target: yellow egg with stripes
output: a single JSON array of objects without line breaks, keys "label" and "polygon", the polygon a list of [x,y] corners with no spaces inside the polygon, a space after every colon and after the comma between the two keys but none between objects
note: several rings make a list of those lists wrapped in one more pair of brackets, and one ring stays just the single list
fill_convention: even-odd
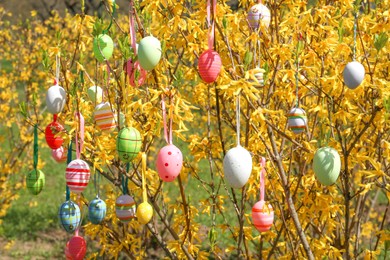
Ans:
[{"label": "yellow egg with stripes", "polygon": [[98,128],[105,132],[109,132],[114,130],[116,128],[115,115],[112,109],[110,103],[106,102],[103,102],[96,106],[94,113],[94,117],[96,124]]}]

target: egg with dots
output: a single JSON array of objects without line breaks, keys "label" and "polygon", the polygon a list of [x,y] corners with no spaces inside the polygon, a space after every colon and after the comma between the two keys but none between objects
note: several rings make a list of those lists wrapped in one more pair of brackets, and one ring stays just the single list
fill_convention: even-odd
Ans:
[{"label": "egg with dots", "polygon": [[306,113],[303,109],[299,108],[296,107],[296,108],[291,109],[288,114],[288,128],[295,134],[299,134],[305,131],[307,126],[307,120]]},{"label": "egg with dots", "polygon": [[48,145],[51,149],[57,149],[61,147],[64,141],[60,134],[60,133],[64,131],[64,127],[59,123],[56,121],[54,121],[47,126],[45,130],[45,138]]},{"label": "egg with dots", "polygon": [[76,235],[75,234],[68,242],[68,252],[71,257],[71,259],[76,260],[83,260],[86,254],[87,246],[85,239],[83,237]]},{"label": "egg with dots", "polygon": [[116,215],[119,220],[124,223],[128,223],[130,221],[135,218],[136,210],[136,205],[134,199],[129,195],[125,194],[117,198],[115,208],[116,206]]},{"label": "egg with dots", "polygon": [[252,219],[253,223],[257,230],[261,231],[259,232],[264,232],[270,230],[274,220],[274,212],[272,207],[269,203],[267,207],[265,200],[259,200],[252,208]]},{"label": "egg with dots", "polygon": [[34,169],[27,174],[26,179],[26,184],[27,188],[31,194],[36,195],[38,195],[42,190],[45,184],[45,177],[44,173],[40,170],[36,170]]},{"label": "egg with dots", "polygon": [[65,162],[67,159],[67,152],[69,151],[62,146],[56,149],[52,149],[52,150],[51,154],[53,158],[56,162],[61,163]]},{"label": "egg with dots", "polygon": [[80,224],[81,220],[81,212],[79,206],[75,203],[73,201],[69,200],[69,201],[64,202],[60,207],[58,215],[59,215],[60,222],[62,226],[68,233],[72,233],[73,232],[77,229]]},{"label": "egg with dots", "polygon": [[46,96],[46,102],[47,110],[52,114],[56,114],[60,113],[63,109],[66,103],[66,93],[64,89],[60,86],[59,85],[55,85],[50,87],[47,91]]},{"label": "egg with dots", "polygon": [[133,62],[130,58],[124,65],[124,70],[128,77],[130,85],[134,87],[142,86],[144,83],[146,79],[147,75],[147,71],[142,68],[139,63],[139,61],[137,61]]},{"label": "egg with dots", "polygon": [[137,209],[136,214],[138,221],[142,224],[146,224],[152,219],[153,215],[153,207],[147,202],[142,202],[142,203],[138,205]]},{"label": "egg with dots", "polygon": [[100,104],[103,100],[103,89],[101,87],[97,86],[90,86],[92,87],[88,88],[87,93],[90,100],[95,104]]},{"label": "egg with dots", "polygon": [[96,59],[100,62],[110,59],[113,53],[114,46],[113,41],[111,37],[105,34],[101,34],[94,38],[93,43],[93,51]]},{"label": "egg with dots", "polygon": [[88,210],[88,217],[92,224],[99,224],[102,222],[106,215],[106,203],[98,197],[97,197],[89,203]]},{"label": "egg with dots", "polygon": [[66,183],[70,190],[75,193],[81,193],[87,186],[89,182],[90,176],[90,169],[88,164],[84,161],[80,159],[75,159],[68,164],[66,170]]},{"label": "egg with dots", "polygon": [[352,61],[347,64],[343,71],[343,74],[344,82],[348,88],[352,89],[356,89],[363,81],[365,76],[365,71],[364,66],[360,63],[356,61]]},{"label": "egg with dots", "polygon": [[121,129],[121,130],[118,134],[116,145],[117,150],[120,160],[124,162],[129,162],[133,160],[138,154],[140,150],[142,145],[142,141],[141,136],[138,130],[132,127],[126,127]]},{"label": "egg with dots", "polygon": [[260,24],[260,23],[266,27],[267,28],[269,27],[271,19],[270,11],[269,10],[265,5],[261,4],[257,4],[253,6],[252,6],[249,11],[247,17],[249,25],[253,30],[257,30],[259,28]]},{"label": "egg with dots", "polygon": [[142,68],[147,71],[150,71],[154,69],[159,62],[161,58],[162,53],[162,49],[160,41],[156,38],[152,36],[147,36],[142,39],[139,43],[138,48],[138,57],[139,63]]},{"label": "egg with dots", "polygon": [[161,179],[166,182],[170,182],[174,181],[181,171],[183,164],[183,157],[182,153],[179,148],[172,144],[169,144],[160,149],[157,157],[156,164],[157,171]]},{"label": "egg with dots", "polygon": [[322,147],[316,151],[313,161],[313,170],[319,182],[324,185],[328,186],[334,184],[337,180],[339,176],[341,168],[341,161],[340,157],[338,153],[334,148],[328,147]]},{"label": "egg with dots", "polygon": [[222,63],[220,55],[215,51],[213,50],[207,50],[203,52],[199,58],[198,63],[198,69],[200,76],[204,82],[209,83],[210,83],[214,82],[217,78],[221,70]]},{"label": "egg with dots", "polygon": [[111,110],[111,106],[109,102],[105,102],[97,105],[94,112],[94,117],[97,127],[103,131],[104,132],[109,132],[113,131],[116,127],[115,116],[114,112]]},{"label": "egg with dots", "polygon": [[238,145],[227,152],[224,158],[223,165],[224,177],[228,184],[233,188],[242,188],[247,182],[250,176],[252,169],[252,158],[250,154],[246,149],[239,145]]}]

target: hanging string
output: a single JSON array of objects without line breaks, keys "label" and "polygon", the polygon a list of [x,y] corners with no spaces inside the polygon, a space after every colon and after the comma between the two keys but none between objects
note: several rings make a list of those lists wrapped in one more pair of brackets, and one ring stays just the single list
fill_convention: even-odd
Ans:
[{"label": "hanging string", "polygon": [[298,33],[298,40],[296,48],[296,69],[295,76],[296,94],[296,107],[299,107],[299,53],[300,49],[299,48],[301,41],[302,36],[300,35],[302,34]]},{"label": "hanging string", "polygon": [[96,169],[95,164],[93,164],[94,180],[95,191],[97,195],[97,198],[101,197],[100,196],[100,173],[98,169]]},{"label": "hanging string", "polygon": [[60,67],[60,53],[57,53],[56,56],[56,71],[55,76],[54,85],[58,85],[59,83]]},{"label": "hanging string", "polygon": [[211,24],[211,0],[207,0],[207,17],[208,27],[211,28],[208,35],[208,48],[209,50],[213,50],[214,41],[215,35],[215,24],[216,10],[217,0],[213,0],[213,20]]},{"label": "hanging string", "polygon": [[[71,141],[68,147],[67,162],[68,165],[72,160],[72,143]],[[70,190],[67,184],[66,187],[66,201],[69,201],[70,199]]]},{"label": "hanging string", "polygon": [[357,60],[356,59],[356,55],[357,39],[357,29],[358,15],[358,11],[355,11],[354,14],[354,24],[353,28],[354,32],[353,45],[353,61]]},{"label": "hanging string", "polygon": [[[169,110],[169,121],[170,119],[169,125],[169,129],[168,129],[166,117],[166,112],[165,97],[163,93],[161,102],[162,108],[163,117],[164,133],[164,137],[165,139],[168,144],[172,144],[172,132],[173,116],[171,110]],[[171,103],[172,105],[172,100]]]},{"label": "hanging string", "polygon": [[[37,170],[38,160],[38,126],[36,123],[34,126],[34,134],[33,151],[33,166],[35,171]],[[36,173],[36,175],[38,179],[38,175]]]},{"label": "hanging string", "polygon": [[102,34],[107,34],[112,25],[113,21],[116,11],[116,5],[115,0],[112,1],[113,6],[113,10],[109,26],[105,29],[103,30]]},{"label": "hanging string", "polygon": [[236,110],[236,125],[237,141],[237,146],[240,146],[240,94],[237,95]]},{"label": "hanging string", "polygon": [[261,167],[262,167],[260,175],[260,200],[263,201],[264,201],[265,193],[265,173],[266,159],[263,157],[261,157]]},{"label": "hanging string", "polygon": [[144,151],[142,154],[142,188],[143,202],[147,202],[147,198],[146,183],[146,176],[145,178],[146,172],[146,154]]},{"label": "hanging string", "polygon": [[[122,190],[124,195],[127,194],[128,194],[128,179],[126,175],[122,175]],[[126,166],[126,172],[129,172],[130,168],[130,163],[127,163]]]},{"label": "hanging string", "polygon": [[76,121],[78,117],[79,119],[79,128],[80,142],[78,142],[78,134],[77,131],[75,135],[76,151],[76,158],[79,159],[80,159],[82,148],[83,150],[84,138],[84,118],[80,112],[76,112],[75,115]]}]

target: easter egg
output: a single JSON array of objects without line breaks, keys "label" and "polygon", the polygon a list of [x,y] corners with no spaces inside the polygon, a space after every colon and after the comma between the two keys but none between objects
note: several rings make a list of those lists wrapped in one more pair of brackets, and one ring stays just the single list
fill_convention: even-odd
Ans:
[{"label": "easter egg", "polygon": [[66,183],[69,188],[72,192],[79,193],[80,193],[85,189],[89,182],[90,176],[90,172],[89,165],[84,161],[80,159],[75,159],[68,164],[66,170]]},{"label": "easter egg", "polygon": [[199,58],[198,64],[198,68],[200,76],[205,83],[210,83],[214,82],[217,78],[221,70],[221,68],[222,62],[219,54],[215,51],[211,50],[208,50],[203,52]]},{"label": "easter egg", "polygon": [[110,103],[106,102],[104,102],[96,106],[94,113],[94,117],[96,124],[98,128],[105,132],[109,132],[114,130],[116,128],[115,115],[111,109]]},{"label": "easter egg", "polygon": [[69,247],[69,241],[68,241],[65,248],[65,254],[66,260],[73,260],[73,258],[71,254],[70,256]]},{"label": "easter egg", "polygon": [[89,98],[94,104],[98,104],[102,102],[103,96],[103,91],[101,87],[97,86],[90,86],[92,87],[88,88],[87,93]]},{"label": "easter egg", "polygon": [[73,260],[80,260],[84,259],[86,253],[87,247],[86,241],[85,241],[83,237],[76,235],[69,240],[68,245],[68,251]]},{"label": "easter egg", "polygon": [[250,8],[247,18],[250,26],[253,30],[255,30],[259,28],[260,22],[268,28],[270,24],[271,18],[270,12],[268,8],[265,5],[261,4],[256,4]]},{"label": "easter egg", "polygon": [[62,226],[68,233],[72,233],[73,232],[77,229],[80,224],[81,220],[81,214],[80,209],[78,205],[72,201],[68,201],[64,202],[61,206],[59,210],[59,218]]},{"label": "easter egg", "polygon": [[57,149],[61,147],[63,143],[64,140],[63,139],[59,134],[60,132],[64,131],[64,128],[60,123],[56,122],[52,122],[46,127],[45,131],[45,135],[46,141],[48,145],[51,149]]},{"label": "easter egg", "polygon": [[119,220],[124,223],[126,223],[135,218],[136,211],[136,207],[134,199],[130,196],[126,194],[127,195],[122,195],[116,199],[116,215]]},{"label": "easter egg", "polygon": [[183,162],[183,157],[182,153],[179,148],[172,144],[165,146],[161,148],[158,154],[156,162],[156,166],[159,176],[163,181],[170,182],[174,181],[177,176],[179,175],[182,168]]},{"label": "easter egg", "polygon": [[44,173],[40,170],[33,170],[29,172],[26,177],[26,184],[27,188],[31,194],[36,195],[37,195],[42,191],[43,187],[45,184],[45,177]]},{"label": "easter egg", "polygon": [[143,69],[140,65],[138,61],[134,62],[131,59],[127,61],[124,66],[124,71],[127,73],[129,80],[130,85],[134,87],[138,86],[142,86],[146,79],[147,75],[147,71]]},{"label": "easter egg", "polygon": [[347,64],[343,71],[343,75],[344,81],[348,88],[353,89],[357,88],[362,82],[364,79],[365,75],[365,71],[364,66],[360,63],[356,61],[352,61]]},{"label": "easter egg", "polygon": [[67,149],[63,149],[65,148],[62,146],[56,149],[52,149],[52,150],[51,154],[54,160],[59,163],[65,162],[67,159]]},{"label": "easter egg", "polygon": [[267,208],[265,201],[261,200],[260,200],[253,206],[252,211],[252,219],[253,223],[257,230],[261,231],[259,232],[264,232],[270,230],[274,220],[274,212],[272,207],[269,203]]},{"label": "easter egg", "polygon": [[113,50],[114,46],[113,41],[110,36],[109,36],[105,34],[101,34],[93,39],[93,50],[95,57],[99,62],[103,62],[106,58],[106,60],[110,59],[113,53]]},{"label": "easter egg", "polygon": [[313,165],[313,170],[316,176],[320,183],[324,185],[331,185],[335,183],[340,173],[341,167],[341,162],[340,157],[337,151],[330,147],[324,147],[317,150],[314,156]]},{"label": "easter egg", "polygon": [[153,207],[147,202],[142,202],[137,208],[136,214],[138,221],[142,224],[146,224],[152,219],[153,215]]},{"label": "easter egg", "polygon": [[88,210],[88,216],[91,223],[96,224],[100,224],[103,220],[105,218],[106,212],[106,203],[98,197],[97,197],[89,203]]},{"label": "easter egg", "polygon": [[147,36],[140,41],[138,48],[138,57],[139,63],[142,68],[147,71],[153,70],[155,66],[159,63],[162,54],[162,50],[160,41],[156,38],[152,36]]},{"label": "easter egg", "polygon": [[132,127],[126,127],[121,129],[121,130],[118,134],[116,146],[117,150],[120,160],[124,161],[125,162],[129,162],[133,160],[138,154],[140,150],[142,145],[142,141],[141,136],[138,130]]},{"label": "easter egg", "polygon": [[232,188],[242,188],[247,182],[250,176],[252,169],[252,158],[250,154],[246,149],[239,145],[229,150],[226,154],[224,158],[223,164],[224,174],[225,179]]},{"label": "easter egg", "polygon": [[62,87],[58,85],[54,85],[49,88],[46,94],[46,103],[47,109],[50,113],[55,114],[56,114],[60,113],[63,109],[66,103],[66,93],[64,89]]},{"label": "easter egg", "polygon": [[307,126],[307,119],[305,111],[303,109],[299,108],[296,107],[296,108],[291,109],[289,113],[288,114],[288,127],[293,133],[298,134],[304,132]]}]

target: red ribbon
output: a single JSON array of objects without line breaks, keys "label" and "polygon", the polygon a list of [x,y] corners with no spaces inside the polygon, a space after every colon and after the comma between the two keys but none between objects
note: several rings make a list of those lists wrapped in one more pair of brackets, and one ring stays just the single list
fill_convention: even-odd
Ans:
[{"label": "red ribbon", "polygon": [[75,117],[76,121],[78,117],[79,121],[79,125],[80,127],[79,131],[80,139],[80,143],[78,143],[78,134],[77,131],[75,137],[76,147],[76,158],[79,159],[80,159],[81,151],[83,149],[84,139],[84,118],[80,112],[76,112],[75,115]]},{"label": "red ribbon", "polygon": [[264,201],[265,189],[265,174],[266,170],[265,169],[266,163],[266,159],[263,157],[261,157],[261,165],[262,167],[260,175],[260,201]]},{"label": "red ribbon", "polygon": [[172,122],[173,120],[171,115],[170,117],[169,130],[169,134],[168,132],[166,120],[166,111],[165,98],[163,94],[162,97],[162,102],[161,100],[162,108],[163,117],[164,133],[164,137],[165,139],[168,144],[172,144]]},{"label": "red ribbon", "polygon": [[215,26],[216,10],[217,0],[213,0],[213,16],[214,18],[211,25],[211,11],[210,0],[207,0],[207,20],[209,29],[211,26],[211,29],[208,36],[208,48],[209,50],[213,50],[214,39],[215,37]]}]

